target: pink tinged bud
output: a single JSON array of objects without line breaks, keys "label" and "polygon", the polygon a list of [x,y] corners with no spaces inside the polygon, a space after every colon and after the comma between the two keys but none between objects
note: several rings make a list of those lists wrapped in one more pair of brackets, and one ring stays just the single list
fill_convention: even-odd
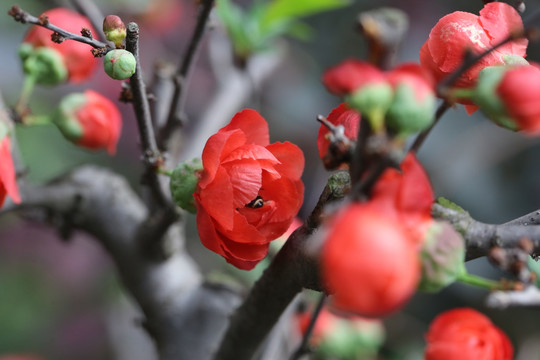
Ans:
[{"label": "pink tinged bud", "polygon": [[540,135],[540,70],[536,64],[519,66],[497,66],[485,68],[480,74],[478,85],[475,91],[474,100],[488,117],[500,126],[516,131],[521,131],[529,135]]},{"label": "pink tinged bud", "polygon": [[55,114],[54,122],[65,137],[70,141],[80,146],[90,149],[97,149],[106,148],[111,156],[115,153],[122,126],[121,115],[115,104],[110,100],[95,91],[88,90],[83,93],[76,93],[68,95],[63,98]]},{"label": "pink tinged bud", "polygon": [[341,210],[330,223],[326,239],[322,249],[321,262],[323,282],[328,291],[334,295],[332,303],[336,308],[364,316],[375,317],[385,316],[401,308],[414,293],[420,278],[420,264],[417,246],[409,239],[407,230],[377,209],[369,204],[349,204]]},{"label": "pink tinged bud", "polygon": [[394,97],[386,115],[386,122],[388,126],[397,133],[405,136],[415,132],[421,131],[429,127],[433,123],[436,106],[436,100],[434,88],[434,82],[429,73],[416,64],[404,64],[387,73],[388,80],[394,89]]},{"label": "pink tinged bud", "polygon": [[440,221],[434,221],[426,233],[426,237],[421,249],[422,273],[422,278],[419,286],[419,290],[429,292],[437,292],[456,281],[459,275],[464,272],[465,248],[464,240],[449,223]]},{"label": "pink tinged bud", "polygon": [[115,15],[107,15],[104,20],[103,25],[103,30],[106,36],[106,40],[113,42],[117,47],[121,47],[122,43],[126,36],[126,27],[121,18]]}]

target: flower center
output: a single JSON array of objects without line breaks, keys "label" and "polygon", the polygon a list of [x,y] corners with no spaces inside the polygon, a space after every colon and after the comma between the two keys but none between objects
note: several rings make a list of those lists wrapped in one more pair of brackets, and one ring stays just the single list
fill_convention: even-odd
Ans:
[{"label": "flower center", "polygon": [[263,207],[264,203],[264,202],[261,196],[258,195],[256,198],[249,203],[245,205],[246,207],[250,208],[254,208],[254,209]]}]

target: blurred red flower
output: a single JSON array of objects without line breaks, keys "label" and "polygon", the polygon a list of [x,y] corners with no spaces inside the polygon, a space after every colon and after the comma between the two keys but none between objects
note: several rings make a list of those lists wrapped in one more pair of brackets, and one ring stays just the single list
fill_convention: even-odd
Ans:
[{"label": "blurred red flower", "polygon": [[540,66],[536,65],[525,65],[527,66],[510,67],[504,74],[495,91],[497,97],[502,104],[507,113],[501,115],[506,121],[510,121],[510,126],[517,131],[522,131],[527,134],[536,135],[540,135]]},{"label": "blurred red flower", "polygon": [[[52,31],[40,26],[34,25],[28,30],[23,41],[35,47],[49,47],[59,52],[64,60],[68,73],[68,80],[75,83],[81,82],[87,79],[92,73],[97,62],[96,58],[92,55],[90,46],[86,44],[71,40],[67,40],[59,44],[51,40]],[[63,8],[55,8],[50,10],[45,11],[42,15],[47,15],[50,23],[70,32],[77,34],[81,34],[81,29],[85,28],[89,29],[94,37],[97,37],[97,33],[87,18],[73,11]]]},{"label": "blurred red flower", "polygon": [[[336,126],[341,125],[344,129],[344,135],[351,140],[356,140],[360,124],[360,115],[357,111],[353,110],[345,103],[341,103],[340,105],[331,111],[327,118],[329,122]],[[330,130],[323,124],[320,125],[317,140],[317,145],[320,157],[324,162],[329,150],[330,142],[329,135],[330,137]]]},{"label": "blurred red flower", "polygon": [[421,271],[418,248],[408,237],[408,232],[401,224],[390,217],[381,208],[368,203],[352,203],[341,209],[330,222],[326,239],[322,249],[321,262],[323,282],[328,291],[334,295],[332,305],[341,310],[348,311],[362,316],[373,317],[385,316],[403,306],[414,293],[420,278]]},{"label": "blurred red flower", "polygon": [[[4,135],[0,140],[0,208],[3,204],[8,194],[15,203],[20,203],[21,201],[16,180],[16,175],[11,153],[11,143],[8,136]],[[2,124],[0,124],[0,132],[2,129]]]},{"label": "blurred red flower", "polygon": [[459,308],[450,310],[438,315],[432,322],[426,335],[427,346],[425,352],[425,360],[509,360],[513,359],[513,347],[506,334],[494,325],[489,318],[477,311],[469,308]]},{"label": "blurred red flower", "polygon": [[[467,48],[476,54],[482,53],[505,39],[513,32],[523,30],[523,24],[520,16],[513,7],[503,2],[490,2],[481,10],[479,16],[470,13],[458,11],[445,16],[432,28],[429,37],[420,50],[420,61],[423,66],[430,71],[438,82],[457,69],[461,65]],[[522,57],[526,56],[527,39],[521,38],[508,43],[489,53],[463,73],[455,83],[455,87],[469,88],[475,84],[479,73],[484,67],[505,63],[505,55],[516,55]],[[468,100],[463,103],[470,104]]]},{"label": "blurred red flower", "polygon": [[203,167],[194,197],[197,210],[197,224],[200,238],[204,246],[222,256],[231,264],[241,269],[249,270],[265,257],[268,251],[269,242],[279,237],[289,228],[303,201],[304,185],[300,179],[304,166],[304,157],[302,151],[295,145],[289,142],[269,144],[268,124],[255,110],[247,109],[236,114],[228,125],[221,129],[207,141],[202,155]]},{"label": "blurred red flower", "polygon": [[367,85],[373,85],[387,82],[384,73],[376,67],[368,62],[354,59],[347,59],[339,64],[326,70],[323,75],[322,80],[323,83],[330,93],[340,96],[348,95]]},{"label": "blurred red flower", "polygon": [[431,207],[435,199],[433,190],[428,177],[420,162],[416,158],[415,154],[411,152],[404,159],[400,165],[401,171],[391,168],[387,169],[381,176],[375,185],[372,191],[370,202],[373,206],[377,206],[381,211],[394,221],[401,224],[407,229],[410,234],[409,238],[416,244],[420,244],[424,238],[425,232],[432,222]]},{"label": "blurred red flower", "polygon": [[83,93],[76,93],[68,95],[62,99],[55,120],[56,124],[66,138],[76,144],[91,149],[97,149],[106,148],[111,155],[116,152],[116,146],[120,135],[122,124],[121,114],[116,106],[112,101],[100,94],[92,90],[87,90]]}]

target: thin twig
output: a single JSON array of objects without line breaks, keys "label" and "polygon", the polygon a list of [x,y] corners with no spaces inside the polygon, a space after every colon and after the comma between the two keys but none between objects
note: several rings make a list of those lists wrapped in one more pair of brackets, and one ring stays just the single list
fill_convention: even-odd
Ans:
[{"label": "thin twig", "polygon": [[201,41],[206,30],[210,13],[214,6],[215,0],[204,0],[202,4],[202,8],[199,15],[197,23],[186,52],[176,72],[174,79],[174,92],[170,106],[166,124],[159,130],[158,136],[158,144],[161,149],[165,149],[168,140],[172,134],[174,129],[181,125],[186,98],[186,93],[185,89],[187,88],[190,72],[196,56],[202,42]]},{"label": "thin twig", "polygon": [[130,84],[133,96],[133,106],[140,134],[143,157],[146,169],[144,177],[148,186],[152,189],[156,202],[162,206],[167,206],[168,200],[161,187],[156,169],[163,163],[163,159],[156,142],[154,133],[146,90],[141,71],[140,60],[138,50],[139,28],[136,23],[132,22],[127,25],[126,49],[132,53],[136,59],[137,63],[135,72],[130,79]]},{"label": "thin twig", "polygon": [[303,336],[301,343],[295,352],[291,356],[288,360],[297,360],[301,358],[305,354],[309,353],[309,340],[311,337],[315,328],[315,325],[318,318],[325,303],[326,298],[326,294],[322,293],[320,297],[314,310],[313,310],[311,318],[307,328]]},{"label": "thin twig", "polygon": [[440,105],[436,111],[434,120],[430,127],[419,134],[412,145],[409,150],[410,151],[417,153],[420,148],[432,130],[437,124],[442,117],[445,112],[451,107],[450,103],[446,101],[440,104]]},{"label": "thin twig", "polygon": [[24,24],[29,23],[44,27],[60,35],[67,40],[72,40],[87,44],[97,49],[103,49],[107,47],[107,44],[90,37],[80,35],[69,32],[50,23],[47,17],[42,17],[38,18],[28,13],[20,8],[14,4],[8,12],[9,15],[13,17],[15,21],[20,22]]}]

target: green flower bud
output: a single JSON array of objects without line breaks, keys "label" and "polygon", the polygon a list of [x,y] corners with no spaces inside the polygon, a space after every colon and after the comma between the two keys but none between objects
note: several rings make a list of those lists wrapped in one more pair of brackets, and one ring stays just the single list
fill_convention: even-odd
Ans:
[{"label": "green flower bud", "polygon": [[434,95],[430,94],[425,94],[424,98],[420,101],[417,96],[414,87],[406,83],[401,83],[395,88],[394,99],[386,115],[386,122],[388,126],[399,134],[406,135],[426,129],[431,125],[434,119],[436,104],[436,99]]},{"label": "green flower bud", "polygon": [[343,319],[337,319],[335,326],[332,327],[331,331],[326,332],[315,350],[315,359],[375,359],[378,350],[385,340],[385,331],[382,322],[378,320],[352,318],[351,320]]},{"label": "green flower bud", "polygon": [[170,189],[173,200],[178,206],[192,213],[196,213],[196,210],[194,202],[193,194],[197,186],[199,179],[197,172],[203,169],[201,160],[196,158],[186,162],[180,163],[172,173],[170,180]]},{"label": "green flower bud", "polygon": [[465,258],[465,246],[463,238],[455,230],[449,223],[442,221],[435,221],[428,230],[421,251],[422,273],[422,278],[419,286],[419,290],[429,292],[437,292],[454,282],[460,274],[465,272],[464,262]]},{"label": "green flower bud", "polygon": [[73,93],[63,97],[53,116],[53,121],[64,136],[64,137],[73,142],[77,142],[83,135],[83,129],[79,121],[77,120],[76,113],[87,101],[87,99],[84,93]]},{"label": "green flower bud", "polygon": [[122,80],[130,78],[134,74],[136,70],[136,60],[132,53],[126,50],[120,49],[116,49],[108,52],[104,59],[104,68],[106,73],[113,79]]},{"label": "green flower bud", "polygon": [[391,104],[393,97],[393,90],[390,84],[383,82],[379,82],[374,84],[364,86],[355,92],[347,96],[345,100],[350,107],[358,111],[363,115],[365,114],[370,122],[372,127],[375,132],[381,130],[383,126],[384,116]]},{"label": "green flower bud", "polygon": [[49,47],[44,47],[34,48],[31,44],[23,43],[19,49],[19,55],[23,63],[23,70],[27,76],[30,76],[34,78],[35,83],[45,85],[56,85],[65,82],[68,77],[68,72],[62,56],[57,50]]},{"label": "green flower bud", "polygon": [[118,16],[114,15],[109,15],[105,17],[103,24],[103,30],[106,36],[106,39],[114,43],[116,47],[122,47],[122,43],[126,36],[126,27],[122,20]]},{"label": "green flower bud", "polygon": [[512,130],[517,130],[516,124],[507,115],[506,107],[497,94],[496,91],[498,85],[502,79],[508,67],[506,66],[489,66],[480,71],[476,88],[473,96],[473,100],[487,116],[501,126],[505,127]]}]

